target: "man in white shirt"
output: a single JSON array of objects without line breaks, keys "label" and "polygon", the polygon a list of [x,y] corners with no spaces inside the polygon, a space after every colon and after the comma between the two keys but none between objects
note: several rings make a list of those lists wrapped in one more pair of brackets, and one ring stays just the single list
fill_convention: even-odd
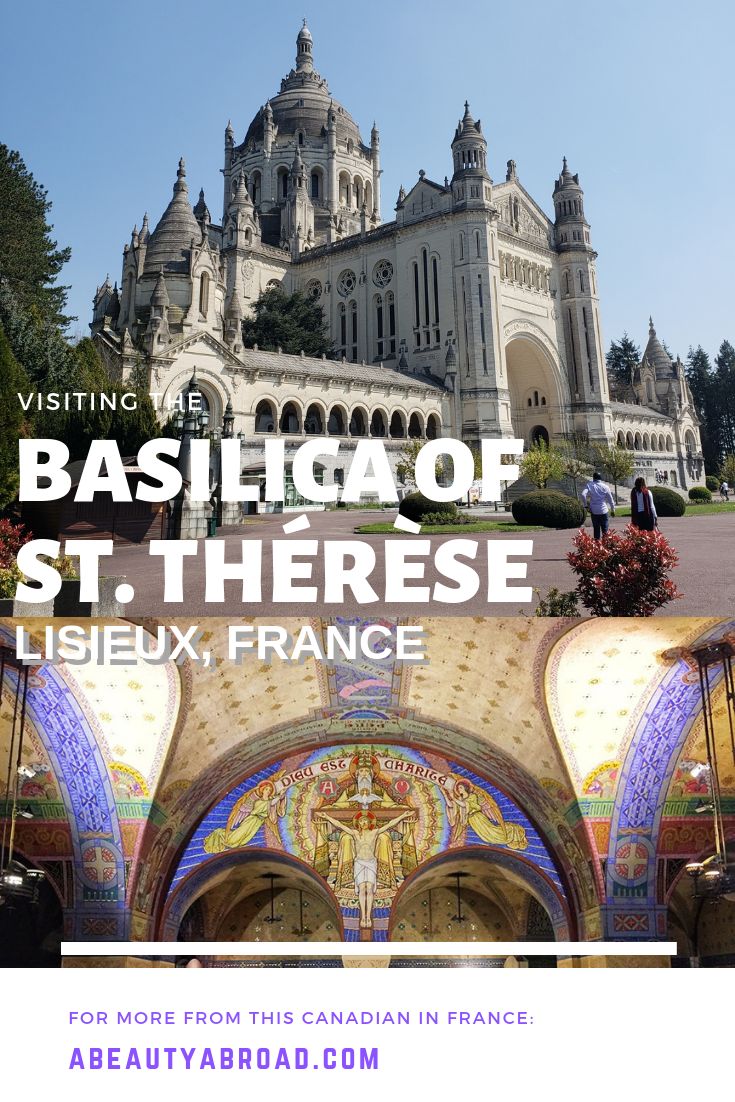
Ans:
[{"label": "man in white shirt", "polygon": [[599,473],[594,471],[592,480],[587,483],[582,492],[581,497],[584,506],[589,508],[592,521],[594,539],[598,540],[608,532],[609,516],[614,516],[615,502],[609,487],[602,481]]}]

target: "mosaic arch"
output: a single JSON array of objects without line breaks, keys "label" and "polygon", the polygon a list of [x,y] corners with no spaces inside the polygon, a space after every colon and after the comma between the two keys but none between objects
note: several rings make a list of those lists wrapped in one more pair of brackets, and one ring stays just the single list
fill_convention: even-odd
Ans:
[{"label": "mosaic arch", "polygon": [[[607,867],[607,935],[611,937],[665,938],[667,933],[667,907],[657,899],[656,860],[663,809],[672,776],[690,732],[701,713],[701,699],[697,666],[688,652],[673,652],[674,663],[655,690],[638,725],[623,763],[612,817]],[[735,634],[735,620],[718,625],[701,636],[693,646]],[[714,690],[722,679],[721,671],[709,677]]]},{"label": "mosaic arch", "polygon": [[317,749],[272,764],[233,787],[201,820],[184,851],[169,887],[163,923],[163,937],[174,938],[181,918],[223,856],[261,849],[292,856],[324,880],[337,900],[342,916],[345,940],[387,941],[392,906],[401,885],[414,871],[436,856],[469,849],[481,851],[524,877],[530,889],[547,901],[558,937],[568,937],[567,900],[555,863],[533,824],[515,802],[492,783],[457,762],[434,753],[400,745],[347,743]]},{"label": "mosaic arch", "polygon": [[49,757],[67,812],[74,866],[74,895],[71,913],[67,910],[67,936],[74,938],[97,939],[121,937],[125,935],[125,877],[122,836],[108,771],[94,735],[76,699],[56,668],[49,664],[31,669],[27,703],[28,715]]}]

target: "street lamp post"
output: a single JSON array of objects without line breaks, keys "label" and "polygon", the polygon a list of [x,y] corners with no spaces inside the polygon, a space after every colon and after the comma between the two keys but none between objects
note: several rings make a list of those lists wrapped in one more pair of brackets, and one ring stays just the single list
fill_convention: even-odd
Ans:
[{"label": "street lamp post", "polygon": [[227,401],[221,427],[211,427],[210,411],[203,406],[204,400],[198,385],[195,367],[188,385],[183,395],[183,405],[178,408],[172,419],[175,433],[181,441],[178,464],[182,479],[182,489],[171,504],[172,516],[171,534],[175,538],[180,537],[185,526],[183,518],[186,492],[186,488],[192,482],[191,455],[191,442],[208,436],[213,447],[210,454],[210,506],[212,513],[208,520],[208,535],[214,535],[214,529],[222,521],[221,482],[221,440],[233,438],[235,417],[231,401]]}]

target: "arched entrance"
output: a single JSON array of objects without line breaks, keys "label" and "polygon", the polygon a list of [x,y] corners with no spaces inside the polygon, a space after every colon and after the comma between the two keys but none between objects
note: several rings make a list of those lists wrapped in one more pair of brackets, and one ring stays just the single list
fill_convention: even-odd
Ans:
[{"label": "arched entrance", "polygon": [[169,898],[165,919],[166,938],[175,940],[268,941],[343,941],[344,930],[339,904],[327,884],[308,867],[291,856],[268,849],[242,849],[212,857],[184,877]]},{"label": "arched entrance", "polygon": [[404,882],[397,896],[392,910],[389,941],[457,941],[461,942],[518,941],[526,939],[555,941],[554,927],[565,927],[563,898],[553,884],[520,856],[469,846],[463,850],[444,854],[428,862]]},{"label": "arched entrance", "polygon": [[511,401],[511,417],[515,434],[529,444],[533,442],[533,437],[545,434],[546,441],[569,432],[568,413],[570,399],[558,365],[539,338],[530,333],[523,333],[511,337],[506,346],[505,351]]}]

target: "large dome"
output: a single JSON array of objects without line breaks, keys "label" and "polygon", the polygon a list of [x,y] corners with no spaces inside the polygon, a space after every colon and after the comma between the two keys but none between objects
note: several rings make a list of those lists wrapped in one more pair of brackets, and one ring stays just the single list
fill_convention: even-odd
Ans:
[{"label": "large dome", "polygon": [[[281,137],[290,136],[301,130],[306,138],[322,139],[326,132],[330,106],[336,118],[338,140],[362,144],[359,128],[347,110],[331,96],[326,80],[314,70],[312,54],[313,41],[305,22],[297,39],[296,67],[282,80],[280,92],[269,101],[274,123]],[[263,140],[265,107],[261,107],[248,128],[244,141],[239,148],[242,152],[253,141],[260,144]]]}]

